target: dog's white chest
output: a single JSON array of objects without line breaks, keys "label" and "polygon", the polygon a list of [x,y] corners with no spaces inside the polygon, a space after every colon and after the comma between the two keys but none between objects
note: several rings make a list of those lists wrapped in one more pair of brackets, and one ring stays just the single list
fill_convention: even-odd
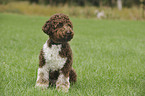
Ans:
[{"label": "dog's white chest", "polygon": [[59,53],[61,50],[61,45],[52,45],[50,49],[50,47],[48,47],[47,42],[43,45],[43,51],[46,64],[47,68],[52,70],[53,71],[60,69],[64,66],[65,63],[67,58],[64,58],[60,57]]}]

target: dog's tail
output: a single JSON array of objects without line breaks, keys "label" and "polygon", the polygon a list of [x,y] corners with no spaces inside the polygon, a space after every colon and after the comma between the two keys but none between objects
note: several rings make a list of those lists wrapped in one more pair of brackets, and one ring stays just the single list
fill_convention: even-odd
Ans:
[{"label": "dog's tail", "polygon": [[77,80],[77,75],[74,69],[72,68],[69,74],[69,80],[71,83],[75,83]]}]

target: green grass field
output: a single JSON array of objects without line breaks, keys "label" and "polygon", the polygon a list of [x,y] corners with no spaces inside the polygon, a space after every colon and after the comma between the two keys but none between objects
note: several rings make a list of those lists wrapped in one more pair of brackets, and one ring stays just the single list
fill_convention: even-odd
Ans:
[{"label": "green grass field", "polygon": [[75,35],[73,39],[70,43],[73,51],[74,60],[73,65],[78,75],[77,83],[70,88],[68,93],[58,92],[55,87],[51,87],[46,90],[41,90],[34,87],[35,86],[38,64],[38,58],[40,50],[45,42],[49,37],[41,31],[42,26],[49,17],[29,16],[18,15],[8,14],[4,14],[0,13],[0,96],[66,96],[128,96],[145,96],[145,22],[141,21],[133,21],[103,20],[87,19],[83,19],[71,18],[74,25],[74,29]]}]

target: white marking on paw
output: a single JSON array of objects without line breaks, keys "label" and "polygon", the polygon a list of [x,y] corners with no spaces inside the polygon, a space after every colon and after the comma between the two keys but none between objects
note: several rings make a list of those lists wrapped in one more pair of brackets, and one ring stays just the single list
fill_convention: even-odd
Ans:
[{"label": "white marking on paw", "polygon": [[36,82],[36,85],[34,86],[44,87],[48,87],[49,85],[49,80],[48,82],[49,78],[49,71],[47,67],[47,65],[43,65],[45,66],[42,66],[42,68],[38,68],[38,74]]},{"label": "white marking on paw", "polygon": [[63,90],[61,91],[68,92],[69,88],[70,88],[69,77],[66,77],[61,73],[58,78],[57,82],[56,83],[56,87],[58,91]]}]

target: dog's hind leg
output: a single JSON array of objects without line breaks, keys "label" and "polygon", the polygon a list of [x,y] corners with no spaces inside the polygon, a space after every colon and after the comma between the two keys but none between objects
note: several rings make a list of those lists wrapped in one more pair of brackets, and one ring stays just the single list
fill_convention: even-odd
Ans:
[{"label": "dog's hind leg", "polygon": [[77,80],[77,75],[74,69],[72,68],[70,72],[69,73],[69,80],[71,83],[75,83]]}]

